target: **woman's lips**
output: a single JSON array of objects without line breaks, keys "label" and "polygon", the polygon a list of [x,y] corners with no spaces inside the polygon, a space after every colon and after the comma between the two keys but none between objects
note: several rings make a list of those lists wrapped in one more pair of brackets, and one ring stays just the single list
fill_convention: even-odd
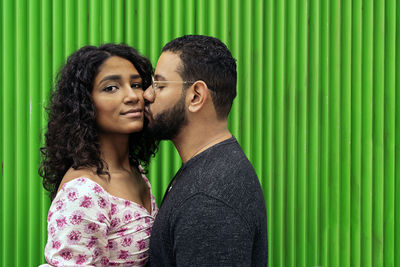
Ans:
[{"label": "woman's lips", "polygon": [[130,110],[126,112],[121,113],[122,116],[130,118],[141,118],[143,115],[143,110],[139,109],[134,109],[136,110]]}]

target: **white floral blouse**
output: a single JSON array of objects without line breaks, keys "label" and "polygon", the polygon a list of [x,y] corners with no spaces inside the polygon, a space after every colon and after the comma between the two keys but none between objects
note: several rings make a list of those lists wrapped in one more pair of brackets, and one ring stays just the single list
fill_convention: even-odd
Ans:
[{"label": "white floral blouse", "polygon": [[45,250],[45,257],[48,263],[44,266],[144,266],[148,259],[148,252],[151,229],[158,210],[148,179],[142,173],[142,177],[150,188],[151,202],[151,209],[150,213],[142,206],[134,202],[113,196],[103,189],[100,185],[88,178],[81,177],[65,183],[54,199],[48,213],[48,238]]}]

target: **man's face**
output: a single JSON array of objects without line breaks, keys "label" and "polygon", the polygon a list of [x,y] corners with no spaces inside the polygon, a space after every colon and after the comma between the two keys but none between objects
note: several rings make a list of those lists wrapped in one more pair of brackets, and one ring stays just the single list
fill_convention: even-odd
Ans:
[{"label": "man's face", "polygon": [[177,54],[169,52],[163,52],[158,60],[154,76],[154,80],[157,87],[153,89],[153,87],[149,86],[143,95],[146,102],[145,111],[145,115],[149,121],[147,130],[157,139],[162,140],[169,140],[174,138],[178,134],[180,130],[186,123],[186,114],[185,95],[182,91],[183,83],[182,79],[177,70],[181,63],[181,59]]}]

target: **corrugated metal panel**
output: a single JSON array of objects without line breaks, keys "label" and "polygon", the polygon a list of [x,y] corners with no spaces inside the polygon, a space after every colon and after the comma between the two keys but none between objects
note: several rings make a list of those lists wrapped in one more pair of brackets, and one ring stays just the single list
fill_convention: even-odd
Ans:
[{"label": "corrugated metal panel", "polygon": [[[191,33],[206,34],[218,37],[228,45],[238,62],[238,92],[229,121],[229,127],[239,140],[258,173],[265,194],[268,212],[270,266],[400,266],[400,236],[400,168],[400,157],[396,155],[400,150],[400,101],[400,7],[395,0],[378,1],[366,0],[341,1],[295,0],[278,1],[200,0],[125,0],[76,0],[62,1],[40,0],[2,0],[0,16],[1,53],[0,76],[1,92],[0,141],[1,179],[0,262],[2,266],[36,266],[43,261],[43,250],[46,239],[46,218],[49,201],[42,189],[37,170],[39,162],[39,149],[46,120],[44,109],[55,73],[69,54],[83,45],[110,42],[125,42],[137,48],[155,63],[163,44],[175,37]],[[169,180],[180,165],[180,159],[170,142],[162,142],[158,156],[149,169],[155,195],[160,201]]]}]

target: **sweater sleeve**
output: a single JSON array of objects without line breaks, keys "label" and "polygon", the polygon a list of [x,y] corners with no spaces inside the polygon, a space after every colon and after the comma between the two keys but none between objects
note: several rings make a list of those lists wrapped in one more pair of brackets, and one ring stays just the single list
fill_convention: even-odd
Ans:
[{"label": "sweater sleeve", "polygon": [[90,266],[99,265],[103,262],[107,262],[107,235],[109,227],[109,220],[110,202],[107,196],[99,186],[85,178],[78,178],[63,185],[62,189],[58,193],[56,197],[53,201],[48,213],[48,238],[45,250],[45,257],[48,264],[56,266]]},{"label": "sweater sleeve", "polygon": [[174,252],[177,266],[251,266],[251,260],[253,240],[253,236],[247,223],[235,210],[219,200],[201,193],[199,193],[187,200],[176,210],[174,215],[171,220],[171,234],[174,235]]}]

